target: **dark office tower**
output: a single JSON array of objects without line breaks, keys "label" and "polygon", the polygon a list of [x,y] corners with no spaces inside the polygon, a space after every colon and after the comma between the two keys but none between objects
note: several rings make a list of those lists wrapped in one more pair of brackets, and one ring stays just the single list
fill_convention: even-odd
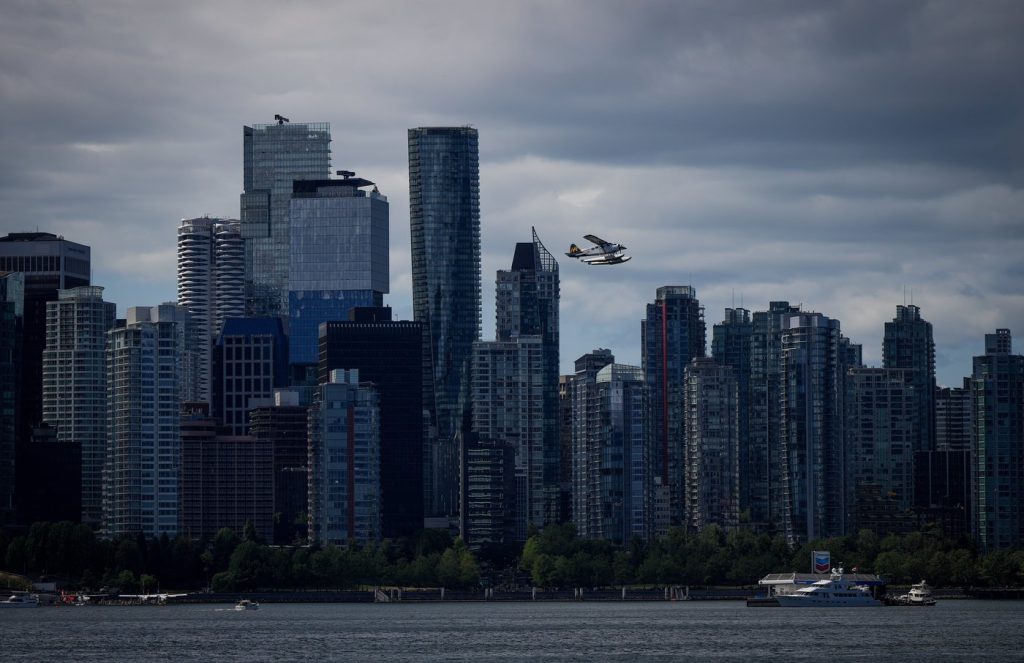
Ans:
[{"label": "dark office tower", "polygon": [[781,332],[784,318],[801,313],[799,306],[792,306],[786,301],[770,302],[768,311],[754,312],[752,316],[750,393],[748,423],[749,438],[747,470],[748,474],[747,491],[752,524],[760,529],[778,530],[782,528],[781,454],[780,425]]},{"label": "dark office tower", "polygon": [[327,179],[330,169],[330,127],[328,123],[289,123],[279,116],[277,124],[243,126],[243,192],[240,198],[241,235],[245,241],[245,314],[250,317],[287,316],[288,291],[290,228],[289,209],[294,180]]},{"label": "dark office tower", "polygon": [[665,286],[657,289],[655,302],[647,305],[646,317],[641,323],[642,362],[649,393],[651,434],[654,440],[654,473],[669,490],[671,525],[681,525],[685,519],[685,494],[683,384],[685,367],[694,357],[705,357],[706,334],[702,307],[692,286]]},{"label": "dark office tower", "polygon": [[37,522],[77,522],[82,514],[81,468],[82,464],[81,445],[74,441],[58,441],[55,430],[44,423],[34,429],[28,443],[22,446],[18,455],[18,490],[17,519],[20,523],[29,524]]},{"label": "dark office tower", "polygon": [[213,416],[220,420],[231,435],[243,435],[248,434],[250,402],[255,399],[273,399],[275,389],[285,388],[288,382],[288,343],[280,318],[227,319],[214,348],[213,359]]},{"label": "dark office tower", "polygon": [[0,272],[0,528],[15,524],[15,486],[17,414],[20,395],[18,391],[24,310],[24,274]]},{"label": "dark office tower", "polygon": [[182,220],[178,230],[177,261],[177,303],[188,308],[201,336],[200,355],[200,399],[208,403],[212,397],[212,347],[225,320],[244,317],[244,243],[241,238],[239,222],[235,220],[202,217]]},{"label": "dark office tower", "polygon": [[695,358],[687,366],[684,378],[685,456],[686,477],[685,490],[686,526],[698,531],[711,524],[717,524],[726,529],[738,527],[740,517],[739,500],[739,474],[738,383],[733,367],[719,365],[711,358]]},{"label": "dark office tower", "polygon": [[986,355],[974,357],[971,386],[973,409],[973,443],[972,460],[975,480],[974,525],[977,541],[984,551],[1020,546],[1024,541],[1024,415],[1024,356],[1012,354],[1010,329],[1000,329],[994,334],[985,334]]},{"label": "dark office tower", "polygon": [[846,527],[849,487],[846,464],[844,432],[844,380],[847,357],[838,321],[817,313],[804,312],[783,317],[780,338],[780,453],[782,481],[782,522],[785,535],[791,544],[803,543],[816,538],[844,535]]},{"label": "dark office tower", "polygon": [[44,232],[23,233],[12,233],[0,238],[0,272],[22,272],[25,277],[24,297],[23,344],[21,354],[21,371],[19,381],[18,444],[28,443],[33,427],[42,422],[42,355],[45,344],[46,324],[46,302],[57,299],[57,291],[90,284],[90,247]]},{"label": "dark office tower", "polygon": [[363,192],[364,187],[373,186],[373,182],[357,177],[350,171],[339,171],[344,179],[295,181],[290,208],[290,259],[288,305],[289,327],[289,361],[293,364],[316,364],[318,360],[318,336],[320,323],[349,319],[349,311],[355,307],[379,307],[383,305],[383,295],[389,291],[389,209],[387,199],[374,188]]},{"label": "dark office tower", "polygon": [[424,511],[423,498],[424,428],[422,324],[410,321],[391,321],[389,308],[375,309],[355,309],[352,321],[323,323],[320,335],[320,384],[326,383],[332,370],[339,369],[357,369],[361,380],[372,383],[379,397],[381,426],[380,433],[380,475],[383,497],[381,517],[384,536],[390,538],[408,537],[423,528]]},{"label": "dark office tower", "polygon": [[273,531],[272,447],[268,440],[251,437],[220,434],[216,420],[208,416],[206,403],[202,403],[200,408],[186,407],[180,422],[181,448],[181,484],[180,531],[193,539],[212,538],[224,527],[241,533],[250,521],[260,539],[269,540]]},{"label": "dark office tower", "polygon": [[463,539],[470,548],[476,550],[483,548],[518,544],[520,540],[517,535],[517,481],[515,463],[515,449],[510,445],[500,442],[482,440],[475,434],[469,434],[463,448],[463,459],[460,465],[463,502],[460,509],[461,530]]},{"label": "dark office tower", "polygon": [[289,545],[307,538],[306,518],[308,513],[308,469],[307,422],[308,408],[300,405],[298,393],[290,390],[276,390],[273,399],[251,400],[249,435],[270,445],[273,458],[273,510],[274,514],[273,543],[277,545]]},{"label": "dark office tower", "polygon": [[47,303],[47,327],[46,348],[43,354],[43,416],[46,423],[55,429],[58,442],[75,442],[81,446],[81,522],[97,527],[101,524],[103,513],[103,472],[107,443],[106,356],[106,333],[115,326],[116,304],[103,301],[103,287],[82,286],[58,292],[58,300]]},{"label": "dark office tower", "polygon": [[751,500],[750,493],[750,478],[759,474],[756,469],[750,467],[751,459],[749,444],[749,412],[751,361],[751,343],[753,328],[749,311],[742,308],[726,308],[723,322],[713,326],[712,356],[718,365],[731,367],[737,382],[737,421],[739,477],[739,512],[749,512]]},{"label": "dark office tower", "polygon": [[852,368],[846,372],[846,428],[849,468],[847,472],[854,484],[849,532],[854,533],[862,529],[870,529],[881,535],[908,531],[915,526],[911,511],[914,501],[915,478],[914,473],[915,454],[913,448],[919,417],[914,382],[917,373],[912,369]]},{"label": "dark office tower", "polygon": [[452,515],[458,506],[458,471],[457,434],[461,434],[469,419],[469,375],[473,343],[481,338],[481,300],[478,131],[467,127],[423,127],[408,130],[411,245],[414,319],[424,327],[424,359],[428,368],[424,377],[424,399],[431,418],[430,424],[426,494],[431,515]]},{"label": "dark office tower", "polygon": [[919,307],[912,305],[898,305],[896,317],[885,325],[883,344],[883,368],[913,369],[917,372],[911,377],[918,402],[917,411],[920,422],[915,433],[914,451],[935,449],[935,349],[931,324],[921,318]]},{"label": "dark office tower", "polygon": [[[531,521],[540,526],[558,520],[560,450],[559,445],[559,275],[557,263],[541,242],[533,228],[532,242],[517,243],[511,269],[498,271],[496,282],[496,340],[498,344],[515,342],[516,337],[536,336],[539,340],[541,384],[540,419],[530,422],[531,438],[540,433],[539,455],[534,463],[543,486],[530,486],[526,495],[519,495],[531,504]],[[529,382],[536,384],[536,376],[529,378]],[[536,405],[530,404],[530,411],[537,411]]]},{"label": "dark office tower", "polygon": [[957,451],[970,450],[972,431],[971,378],[964,378],[963,388],[937,388],[935,397],[936,409],[936,451]]}]

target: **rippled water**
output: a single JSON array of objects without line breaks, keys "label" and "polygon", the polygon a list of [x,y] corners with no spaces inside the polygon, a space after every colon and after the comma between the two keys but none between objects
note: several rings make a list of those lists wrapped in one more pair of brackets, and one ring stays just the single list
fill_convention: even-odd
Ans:
[{"label": "rippled water", "polygon": [[684,603],[486,603],[262,605],[260,611],[236,612],[227,605],[182,605],[159,607],[44,608],[0,611],[0,660],[240,660],[244,661],[314,659],[361,661],[521,660],[530,659],[594,661],[612,660],[705,658],[745,660],[762,657],[804,660],[844,659],[867,660],[1007,660],[1024,658],[1024,602],[946,601],[932,608],[879,608],[815,609],[748,608],[741,602],[694,602]]}]

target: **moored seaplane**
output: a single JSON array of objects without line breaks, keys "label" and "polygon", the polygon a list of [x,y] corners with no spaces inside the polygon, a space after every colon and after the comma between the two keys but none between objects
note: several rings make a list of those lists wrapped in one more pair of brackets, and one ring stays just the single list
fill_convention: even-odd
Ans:
[{"label": "moored seaplane", "polygon": [[575,244],[571,244],[569,250],[566,255],[589,265],[610,265],[619,264],[629,261],[631,257],[624,254],[625,246],[606,241],[592,234],[588,234],[583,237],[596,246],[582,250]]}]

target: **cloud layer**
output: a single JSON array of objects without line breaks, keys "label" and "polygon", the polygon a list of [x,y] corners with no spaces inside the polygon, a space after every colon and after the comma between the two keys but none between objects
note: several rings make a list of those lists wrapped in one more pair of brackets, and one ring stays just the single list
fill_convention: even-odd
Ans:
[{"label": "cloud layer", "polygon": [[377,182],[392,203],[391,303],[399,316],[410,317],[406,127],[471,123],[480,130],[485,338],[493,334],[493,272],[510,264],[515,241],[528,241],[532,225],[556,256],[585,232],[626,243],[635,260],[615,268],[588,268],[562,259],[563,370],[592,347],[610,347],[621,362],[639,362],[639,319],[658,285],[693,283],[704,305],[709,328],[733,302],[755,310],[782,298],[840,319],[847,335],[864,345],[868,362],[879,363],[882,326],[909,293],[935,327],[940,381],[956,385],[982,347],[982,334],[1002,326],[1024,332],[1024,91],[1019,66],[1024,60],[1024,6],[1016,2],[450,2],[242,3],[37,2],[12,0],[0,7],[0,99],[0,231],[49,230],[93,246],[95,281],[120,308],[174,298],[174,237],[178,219],[206,213],[236,216],[241,185],[241,126],[283,114],[295,120],[332,122],[334,167],[352,169]]}]

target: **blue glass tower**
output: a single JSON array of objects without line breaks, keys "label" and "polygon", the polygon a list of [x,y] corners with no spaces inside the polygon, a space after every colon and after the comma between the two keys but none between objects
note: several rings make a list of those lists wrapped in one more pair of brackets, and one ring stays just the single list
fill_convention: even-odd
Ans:
[{"label": "blue glass tower", "polygon": [[344,179],[295,181],[290,208],[290,254],[288,306],[289,324],[289,361],[294,364],[314,364],[318,363],[319,325],[324,322],[348,320],[350,310],[355,307],[379,307],[383,305],[383,295],[389,291],[389,208],[387,199],[374,188],[369,193],[361,189],[374,183],[356,176],[350,171],[339,171]]},{"label": "blue glass tower", "polygon": [[458,510],[458,437],[469,420],[469,375],[473,344],[481,336],[481,299],[478,131],[473,127],[466,127],[423,127],[408,130],[411,245],[414,319],[423,324],[425,364],[424,401],[430,417],[430,438],[435,442],[427,445],[428,455],[425,471],[425,490],[429,513],[452,514]]}]

